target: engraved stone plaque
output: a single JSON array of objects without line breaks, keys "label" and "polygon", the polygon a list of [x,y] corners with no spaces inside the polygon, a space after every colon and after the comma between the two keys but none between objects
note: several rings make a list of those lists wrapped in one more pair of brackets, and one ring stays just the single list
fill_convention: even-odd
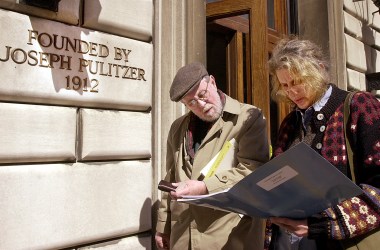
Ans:
[{"label": "engraved stone plaque", "polygon": [[76,27],[2,10],[0,8],[0,30],[9,32],[5,35],[0,36],[0,73],[2,80],[0,87],[0,100],[29,102],[88,107],[93,107],[129,110],[146,110],[151,107],[152,97],[152,78],[153,48],[152,44]]}]

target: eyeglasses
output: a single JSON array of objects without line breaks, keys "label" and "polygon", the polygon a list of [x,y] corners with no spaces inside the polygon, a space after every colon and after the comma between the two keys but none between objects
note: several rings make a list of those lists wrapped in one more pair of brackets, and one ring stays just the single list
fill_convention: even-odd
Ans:
[{"label": "eyeglasses", "polygon": [[206,102],[209,97],[209,93],[208,88],[209,82],[211,79],[207,82],[207,84],[206,89],[205,89],[198,93],[198,95],[194,98],[186,103],[185,102],[186,106],[191,107],[195,107],[199,102],[200,101]]},{"label": "eyeglasses", "polygon": [[305,87],[304,84],[297,84],[291,83],[290,85],[286,84],[285,86],[283,85],[280,87],[279,94],[283,94],[288,95],[292,92],[293,94],[297,94],[298,93]]}]

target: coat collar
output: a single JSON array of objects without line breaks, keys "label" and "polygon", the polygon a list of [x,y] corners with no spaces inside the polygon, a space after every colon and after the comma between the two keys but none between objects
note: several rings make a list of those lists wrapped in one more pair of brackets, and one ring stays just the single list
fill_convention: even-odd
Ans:
[{"label": "coat collar", "polygon": [[236,100],[232,98],[227,95],[225,95],[226,99],[226,102],[223,111],[222,116],[223,118],[223,113],[225,112],[237,115],[240,113],[240,105],[239,101]]},{"label": "coat collar", "polygon": [[231,119],[231,116],[225,113],[228,113],[234,115],[232,116],[239,115],[240,111],[240,103],[236,100],[226,95],[225,94],[226,100],[222,113],[222,114],[217,120],[208,133],[204,139],[200,147],[216,134],[221,132],[224,125],[226,121]]}]

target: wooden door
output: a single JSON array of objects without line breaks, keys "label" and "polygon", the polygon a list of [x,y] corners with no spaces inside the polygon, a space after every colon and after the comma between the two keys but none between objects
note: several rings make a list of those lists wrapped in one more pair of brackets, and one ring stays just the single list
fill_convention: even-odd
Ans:
[{"label": "wooden door", "polygon": [[207,3],[206,13],[207,17],[207,67],[210,73],[215,76],[218,87],[227,94],[239,101],[252,104],[262,109],[268,121],[268,132],[272,138],[275,137],[279,123],[289,110],[285,107],[279,106],[271,101],[270,96],[270,88],[267,62],[273,48],[277,41],[282,37],[287,34],[287,0],[209,0]]}]

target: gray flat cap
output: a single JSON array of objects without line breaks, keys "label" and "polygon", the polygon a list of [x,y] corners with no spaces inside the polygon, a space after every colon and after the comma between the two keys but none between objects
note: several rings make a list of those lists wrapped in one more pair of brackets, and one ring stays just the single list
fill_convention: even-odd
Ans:
[{"label": "gray flat cap", "polygon": [[209,75],[204,65],[198,62],[195,62],[190,64],[186,65],[179,69],[172,83],[170,90],[170,96],[171,100],[177,102],[183,98],[193,87],[200,83],[204,76]]}]

